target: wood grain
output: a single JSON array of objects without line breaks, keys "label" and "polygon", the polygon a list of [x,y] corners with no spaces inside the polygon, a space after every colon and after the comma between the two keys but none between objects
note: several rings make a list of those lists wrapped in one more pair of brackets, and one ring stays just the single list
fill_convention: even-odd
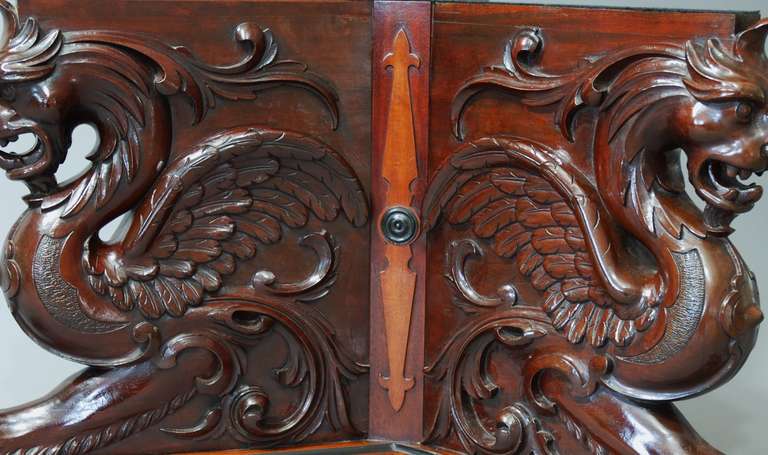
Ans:
[{"label": "wood grain", "polygon": [[[744,182],[768,170],[768,57],[764,53],[768,22],[750,14],[416,1],[306,0],[25,0],[20,18],[7,0],[0,1],[0,169],[28,189],[27,208],[11,231],[0,256],[0,286],[22,331],[44,348],[87,367],[42,399],[0,412],[0,455],[122,455],[232,450],[226,455],[271,453],[488,454],[720,454],[691,428],[673,402],[709,392],[732,378],[747,359],[762,320],[756,279],[729,239],[732,221],[758,204],[763,188]],[[72,131],[83,122],[95,126],[101,138],[83,173],[68,183],[57,180],[58,165],[68,160]],[[25,155],[5,149],[25,133],[38,139]],[[100,239],[100,229],[120,216],[125,222],[112,242]],[[411,220],[414,236],[398,236]]]},{"label": "wood grain", "polygon": [[[376,63],[373,96],[374,102],[373,135],[374,173],[382,177],[374,180],[373,215],[378,221],[387,209],[394,206],[410,208],[417,214],[424,187],[423,175],[426,169],[429,71],[430,63],[429,37],[431,4],[423,2],[375,2],[374,31],[375,41],[373,59]],[[421,238],[407,245],[394,245],[385,241],[378,222],[373,225],[372,252],[372,288],[381,291],[372,295],[371,316],[371,373],[372,377],[370,425],[373,437],[420,440],[421,402],[424,312],[425,242]],[[385,395],[379,385],[386,386]]]},{"label": "wood grain", "polygon": [[413,444],[390,443],[378,441],[361,441],[357,442],[344,442],[302,446],[286,449],[275,449],[266,451],[252,450],[239,450],[227,451],[186,453],[181,455],[250,455],[273,454],[300,455],[323,454],[368,454],[383,455],[406,454],[441,455],[456,455],[456,452],[448,450],[440,450]]}]

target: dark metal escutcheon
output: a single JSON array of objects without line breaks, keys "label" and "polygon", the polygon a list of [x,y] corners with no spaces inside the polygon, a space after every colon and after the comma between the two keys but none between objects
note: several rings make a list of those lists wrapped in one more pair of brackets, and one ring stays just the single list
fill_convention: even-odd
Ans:
[{"label": "dark metal escutcheon", "polygon": [[394,244],[401,245],[410,243],[416,238],[419,231],[419,221],[415,214],[411,209],[404,207],[392,207],[385,212],[382,218],[381,225],[382,232],[386,240]]}]

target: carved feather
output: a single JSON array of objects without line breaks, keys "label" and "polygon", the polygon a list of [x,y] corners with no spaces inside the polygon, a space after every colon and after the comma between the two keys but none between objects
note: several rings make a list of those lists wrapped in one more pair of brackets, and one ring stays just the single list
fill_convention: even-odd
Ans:
[{"label": "carved feather", "polygon": [[[597,279],[584,236],[569,200],[562,193],[587,195],[595,192],[575,185],[590,185],[587,181],[562,172],[557,155],[544,147],[524,140],[491,138],[468,144],[445,165],[435,178],[434,189],[427,195],[424,210],[429,216],[427,225],[434,225],[442,212],[450,224],[469,223],[477,237],[489,239],[496,254],[510,260],[521,274],[529,279],[532,286],[543,294],[542,307],[551,318],[552,325],[572,343],[579,343],[585,340],[597,348],[609,341],[621,346],[629,344],[639,330],[645,330],[656,320],[657,310],[649,307],[637,320],[622,320],[614,310],[616,303],[609,298]],[[582,202],[599,204],[598,200]]]},{"label": "carved feather", "polygon": [[257,245],[274,243],[281,239],[283,227],[296,228],[307,224],[310,213],[322,221],[332,221],[342,212],[358,226],[367,222],[367,199],[352,171],[338,154],[323,144],[297,134],[261,129],[235,129],[213,137],[184,158],[171,164],[137,211],[133,226],[122,243],[126,255],[118,260],[101,257],[91,258],[88,265],[93,289],[98,293],[110,297],[118,309],[129,311],[136,305],[145,318],[154,319],[166,314],[181,317],[189,307],[203,303],[206,294],[219,290],[227,276],[235,273],[237,262],[253,258],[257,252]]}]

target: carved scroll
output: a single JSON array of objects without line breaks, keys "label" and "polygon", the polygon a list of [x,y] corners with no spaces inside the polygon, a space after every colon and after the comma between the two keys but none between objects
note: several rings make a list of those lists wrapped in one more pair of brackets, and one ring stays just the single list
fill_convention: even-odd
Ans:
[{"label": "carved scroll", "polygon": [[[654,429],[665,413],[676,413],[668,402],[708,391],[729,379],[743,364],[762,318],[754,282],[745,279],[746,267],[727,238],[730,220],[751,208],[763,193],[759,186],[742,182],[768,169],[768,129],[765,122],[768,59],[764,52],[768,21],[760,22],[731,39],[691,40],[684,44],[654,43],[617,49],[563,74],[551,74],[539,64],[544,51],[544,30],[521,27],[507,44],[500,65],[490,66],[463,82],[452,103],[453,130],[460,141],[473,132],[462,127],[471,105],[491,88],[514,96],[515,102],[547,112],[561,135],[547,144],[501,131],[463,143],[437,168],[423,206],[427,229],[443,224],[439,235],[457,239],[448,243],[445,277],[457,304],[467,316],[458,333],[449,339],[426,372],[441,388],[441,400],[428,441],[437,444],[457,442],[470,453],[636,453],[652,447],[661,454],[695,448],[705,454],[713,451],[684,425],[678,425],[666,441],[641,442],[628,434],[646,431],[598,415],[632,415]],[[484,259],[484,250],[492,250],[510,274],[539,295],[536,301],[516,301],[516,288],[502,285],[496,297],[481,294],[466,272],[469,258]],[[684,172],[706,205],[704,212],[695,208],[685,191]],[[512,372],[502,382],[493,377],[494,370]],[[681,169],[680,153],[688,155],[688,169]],[[630,399],[659,402],[658,406],[645,406]],[[734,311],[740,330],[732,333]],[[587,167],[580,160],[585,156],[593,158]]]},{"label": "carved scroll", "polygon": [[[50,398],[0,413],[0,454],[84,454],[98,450],[119,451],[124,440],[159,429],[131,446],[130,453],[154,451],[161,447],[192,451],[204,440],[208,447],[225,448],[240,444],[264,447],[304,441],[325,425],[329,432],[354,438],[361,431],[350,416],[347,385],[367,373],[367,365],[343,344],[325,315],[322,302],[337,282],[343,248],[332,232],[344,223],[356,229],[368,224],[368,199],[356,174],[340,152],[304,133],[252,125],[207,131],[206,120],[215,117],[221,104],[255,100],[272,87],[288,87],[296,95],[311,93],[327,110],[317,114],[335,129],[338,125],[338,95],[330,83],[300,63],[278,59],[277,41],[272,32],[248,22],[234,28],[234,36],[246,55],[233,65],[216,66],[205,63],[188,50],[146,36],[115,31],[44,31],[32,17],[21,26],[11,5],[0,0],[0,8],[10,39],[0,43],[0,79],[3,84],[0,129],[2,147],[24,132],[37,136],[36,147],[24,156],[0,151],[0,165],[12,179],[24,181],[30,189],[29,204],[4,252],[2,286],[24,331],[50,350],[93,367],[61,386]],[[73,182],[59,183],[54,174],[66,155],[73,128],[80,122],[93,122],[102,137],[87,170]],[[116,241],[102,242],[98,231],[118,215],[131,212]],[[309,252],[308,260],[269,265],[275,247]],[[275,350],[266,362],[254,362],[262,348]],[[172,150],[171,136],[181,143],[201,130],[180,150]],[[54,128],[44,127],[54,118],[61,123]]]}]

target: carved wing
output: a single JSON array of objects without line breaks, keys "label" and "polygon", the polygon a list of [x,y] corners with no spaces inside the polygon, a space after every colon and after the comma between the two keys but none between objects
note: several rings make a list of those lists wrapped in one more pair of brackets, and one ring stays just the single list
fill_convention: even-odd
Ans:
[{"label": "carved wing", "polygon": [[456,225],[468,225],[478,238],[489,239],[496,255],[512,260],[521,274],[529,279],[532,286],[544,295],[543,308],[551,318],[553,326],[573,343],[579,343],[586,338],[592,346],[601,347],[609,340],[620,347],[629,344],[637,332],[647,329],[656,319],[658,308],[649,307],[638,317],[622,317],[617,311],[617,304],[608,296],[595,273],[589,242],[585,240],[584,228],[600,230],[607,217],[600,218],[603,210],[590,182],[551,150],[542,145],[513,138],[494,138],[469,143],[445,163],[436,176],[425,201],[427,227],[434,227],[442,214],[447,222]]},{"label": "carved wing", "polygon": [[243,58],[235,64],[222,66],[206,64],[184,46],[171,46],[152,38],[123,32],[97,31],[59,33],[51,32],[38,43],[38,24],[30,19],[18,39],[19,45],[12,51],[25,63],[40,61],[46,63],[35,70],[51,71],[54,65],[49,61],[60,52],[58,63],[75,62],[88,63],[78,70],[98,80],[82,96],[81,102],[92,107],[105,124],[100,130],[101,147],[89,159],[95,164],[89,172],[55,197],[49,197],[43,203],[43,210],[64,204],[62,218],[76,217],[90,203],[101,209],[109,203],[125,182],[132,182],[139,171],[141,156],[147,152],[139,133],[154,121],[147,112],[151,97],[156,92],[164,96],[182,95],[188,100],[193,124],[201,122],[217,105],[218,99],[237,101],[256,99],[261,92],[277,86],[294,85],[314,93],[329,109],[334,129],[338,123],[337,95],[325,81],[297,62],[277,60],[278,46],[271,32],[251,23],[241,23],[235,30],[235,38],[244,51]]},{"label": "carved wing", "polygon": [[[281,239],[283,227],[296,228],[306,226],[311,214],[324,221],[333,221],[342,211],[353,225],[360,226],[367,222],[367,200],[358,180],[342,158],[327,146],[309,138],[293,133],[261,129],[241,129],[228,131],[207,141],[195,151],[170,165],[135,213],[130,229],[121,245],[92,245],[86,262],[91,284],[95,291],[110,298],[116,307],[128,312],[136,308],[148,319],[158,318],[167,313],[177,317],[182,316],[190,305],[200,305],[208,294],[220,289],[226,277],[235,271],[237,262],[254,258],[259,244],[275,243]],[[257,277],[263,284],[273,278],[262,272]],[[312,287],[318,282],[312,282],[298,292]]]}]

